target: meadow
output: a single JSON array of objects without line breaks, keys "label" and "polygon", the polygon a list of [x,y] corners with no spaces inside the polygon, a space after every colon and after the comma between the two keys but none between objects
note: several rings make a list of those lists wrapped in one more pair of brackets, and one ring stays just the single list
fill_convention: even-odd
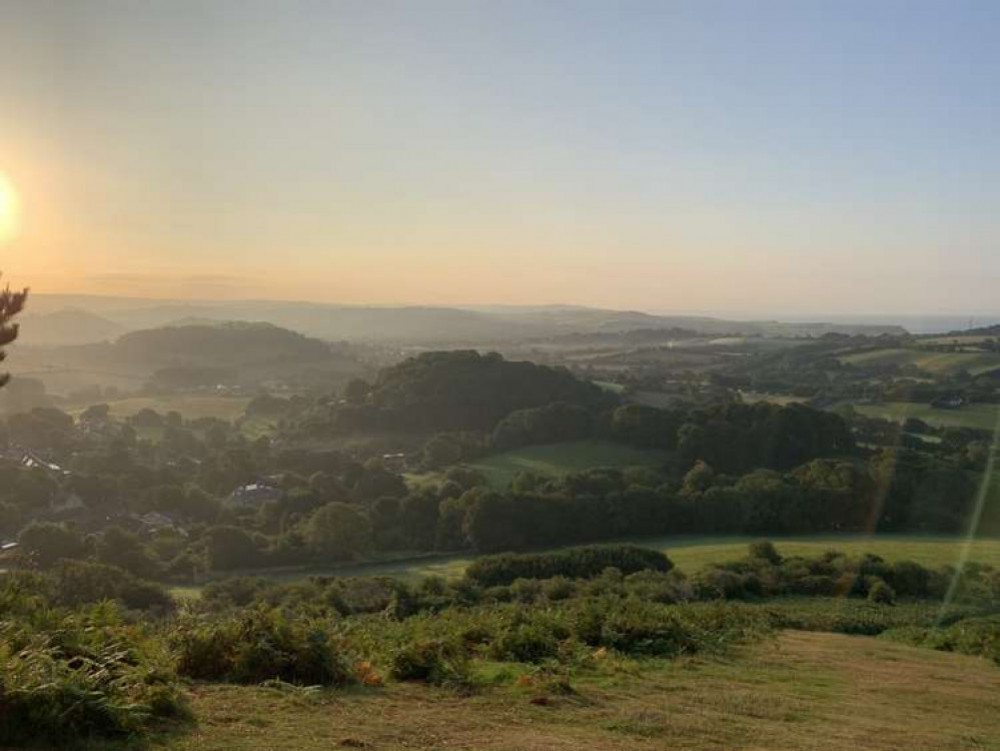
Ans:
[{"label": "meadow", "polygon": [[[556,476],[603,467],[655,466],[663,463],[668,455],[663,451],[637,449],[623,444],[598,441],[574,441],[570,442],[531,446],[488,456],[468,463],[470,468],[480,471],[486,478],[490,486],[499,490],[508,488],[511,482],[519,473],[528,472],[546,476]],[[440,482],[441,477],[437,472],[425,473],[412,473],[407,476],[408,482],[417,486]]]},{"label": "meadow", "polygon": [[867,416],[885,419],[901,423],[909,418],[917,418],[935,427],[965,427],[991,431],[996,430],[1000,407],[992,404],[970,404],[954,409],[939,409],[926,404],[906,402],[886,402],[877,404],[853,404],[856,411]]},{"label": "meadow", "polygon": [[862,367],[873,367],[893,365],[913,365],[924,371],[934,374],[942,374],[963,369],[974,375],[991,371],[1000,368],[1000,353],[977,351],[941,352],[901,348],[885,348],[856,352],[843,355],[839,358],[841,362]]},{"label": "meadow", "polygon": [[[241,416],[250,398],[246,397],[216,395],[212,394],[174,394],[153,396],[135,396],[107,401],[111,416],[120,419],[131,416],[144,409],[150,409],[162,414],[172,411],[180,413],[185,419],[192,420],[205,417],[209,417],[232,421]],[[89,403],[69,412],[77,413],[83,410]]]}]

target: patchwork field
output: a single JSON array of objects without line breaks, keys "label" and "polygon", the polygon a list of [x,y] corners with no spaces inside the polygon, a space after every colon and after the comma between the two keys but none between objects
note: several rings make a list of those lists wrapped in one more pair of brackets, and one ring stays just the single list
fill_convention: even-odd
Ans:
[{"label": "patchwork field", "polygon": [[529,751],[588,748],[603,751],[674,749],[741,749],[796,750],[941,751],[1000,747],[1000,670],[983,659],[919,649],[871,638],[822,633],[784,632],[775,639],[746,648],[730,658],[690,658],[632,669],[627,661],[573,680],[571,690],[555,695],[538,689],[539,677],[527,666],[494,673],[491,686],[465,697],[450,690],[403,684],[346,692],[197,685],[192,688],[192,706],[199,721],[190,734],[163,739],[163,747],[175,751],[305,751],[334,748]]},{"label": "patchwork field", "polygon": [[902,348],[885,348],[845,354],[839,358],[841,362],[862,367],[876,367],[892,365],[914,365],[920,369],[935,374],[964,369],[975,375],[1000,368],[1000,353],[976,351],[946,353]]},{"label": "patchwork field", "polygon": [[907,402],[886,402],[878,404],[853,405],[855,410],[864,415],[902,422],[909,418],[918,418],[936,427],[966,427],[992,431],[996,429],[1000,406],[988,404],[971,404],[955,409],[938,409],[926,404],[919,404]]},{"label": "patchwork field", "polygon": [[800,397],[791,395],[749,391],[740,391],[740,396],[745,403],[751,404],[761,402],[765,402],[784,406],[797,403],[804,403],[809,400],[805,397]]}]

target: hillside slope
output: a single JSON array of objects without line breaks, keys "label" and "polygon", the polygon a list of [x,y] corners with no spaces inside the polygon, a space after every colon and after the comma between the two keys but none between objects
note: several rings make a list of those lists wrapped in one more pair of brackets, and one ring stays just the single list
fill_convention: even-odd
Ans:
[{"label": "hillside slope", "polygon": [[396,684],[363,692],[317,694],[307,700],[298,692],[226,686],[198,686],[193,689],[193,708],[201,719],[194,733],[174,738],[165,746],[173,751],[240,751],[244,750],[301,751],[336,748],[366,748],[384,751],[445,748],[484,751],[543,751],[584,748],[600,751],[626,751],[737,749],[779,751],[947,751],[974,748],[996,748],[1000,741],[1000,670],[981,659],[902,646],[875,639],[822,633],[784,632],[776,640],[751,647],[730,660],[690,659],[640,673],[611,671],[575,682],[573,694],[555,696],[530,679],[518,681],[516,675],[496,675],[497,685],[468,697],[442,689]]}]

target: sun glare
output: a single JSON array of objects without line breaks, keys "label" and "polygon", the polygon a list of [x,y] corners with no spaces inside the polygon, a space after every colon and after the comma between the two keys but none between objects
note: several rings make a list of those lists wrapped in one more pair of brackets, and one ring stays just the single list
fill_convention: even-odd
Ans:
[{"label": "sun glare", "polygon": [[13,238],[17,230],[18,199],[16,191],[12,183],[4,174],[0,172],[0,242],[4,242]]}]

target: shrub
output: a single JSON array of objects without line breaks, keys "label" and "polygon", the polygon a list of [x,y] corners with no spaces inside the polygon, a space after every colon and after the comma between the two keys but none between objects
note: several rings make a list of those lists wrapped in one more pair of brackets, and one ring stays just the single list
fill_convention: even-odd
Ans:
[{"label": "shrub", "polygon": [[929,592],[931,577],[931,572],[919,564],[911,561],[899,561],[893,564],[886,580],[898,594],[911,597],[926,597]]},{"label": "shrub", "polygon": [[881,638],[934,649],[984,657],[1000,664],[1000,619],[996,616],[975,618],[966,618],[944,627],[919,627],[913,626],[890,629],[882,634]]},{"label": "shrub", "polygon": [[128,608],[146,610],[152,609],[171,610],[174,606],[173,600],[162,586],[141,580],[119,568],[103,564],[85,561],[63,560],[56,564],[52,570],[54,585],[53,600],[57,604],[69,607],[106,600],[117,600]]},{"label": "shrub", "polygon": [[698,645],[689,629],[673,614],[668,612],[658,611],[633,603],[631,606],[615,609],[608,613],[602,626],[600,639],[601,645],[618,650],[627,654],[655,656],[674,656],[684,653],[692,653],[698,651]]},{"label": "shrub", "polygon": [[572,578],[590,578],[598,575],[610,567],[618,568],[624,575],[644,570],[668,571],[674,566],[669,558],[661,552],[630,545],[607,545],[570,548],[549,553],[525,554],[503,554],[482,557],[471,564],[466,573],[467,577],[484,587],[510,584],[519,578],[532,579],[546,579],[556,576],[564,576]]},{"label": "shrub", "polygon": [[453,640],[437,639],[417,639],[406,643],[393,652],[390,659],[390,673],[393,678],[404,681],[421,681],[438,685],[442,685],[465,682],[468,674],[467,656],[463,648]]},{"label": "shrub", "polygon": [[517,578],[510,586],[510,592],[513,598],[517,601],[525,603],[532,603],[540,596],[542,589],[542,583],[536,579]]},{"label": "shrub", "polygon": [[868,600],[875,603],[886,604],[894,604],[896,594],[892,587],[887,584],[884,580],[877,578],[868,586]]},{"label": "shrub", "polygon": [[193,621],[179,625],[172,634],[171,643],[178,656],[177,670],[180,674],[193,678],[241,683],[259,683],[272,679],[300,685],[345,685],[354,681],[355,676],[351,667],[354,663],[344,645],[319,622],[302,616],[287,616],[276,610],[260,608],[241,618],[229,618],[208,622]]},{"label": "shrub", "polygon": [[680,572],[674,571],[666,572],[644,571],[632,574],[625,578],[625,585],[627,593],[643,601],[649,602],[670,603],[684,602],[693,598],[693,589]]},{"label": "shrub", "polygon": [[0,628],[0,745],[49,743],[63,748],[75,742],[142,734],[154,720],[186,717],[187,711],[175,674],[160,658],[162,651],[136,628],[122,625],[116,608],[108,603],[84,613],[72,614],[42,608],[37,610],[26,604],[20,608],[22,619],[6,620]]},{"label": "shrub", "polygon": [[749,548],[749,557],[752,559],[757,559],[765,561],[773,565],[781,565],[783,558],[777,551],[773,543],[767,540],[761,540],[750,543]]},{"label": "shrub", "polygon": [[541,623],[536,620],[517,624],[501,633],[490,646],[489,654],[494,659],[502,661],[537,663],[556,656],[559,651],[560,640],[569,636],[567,631],[554,629],[550,623]]},{"label": "shrub", "polygon": [[568,599],[574,596],[576,589],[572,580],[562,576],[557,576],[543,582],[541,588],[542,594],[550,601],[559,601]]},{"label": "shrub", "polygon": [[718,567],[707,567],[696,574],[692,581],[693,590],[700,599],[742,599],[759,596],[764,592],[758,575],[752,572],[742,573]]}]

